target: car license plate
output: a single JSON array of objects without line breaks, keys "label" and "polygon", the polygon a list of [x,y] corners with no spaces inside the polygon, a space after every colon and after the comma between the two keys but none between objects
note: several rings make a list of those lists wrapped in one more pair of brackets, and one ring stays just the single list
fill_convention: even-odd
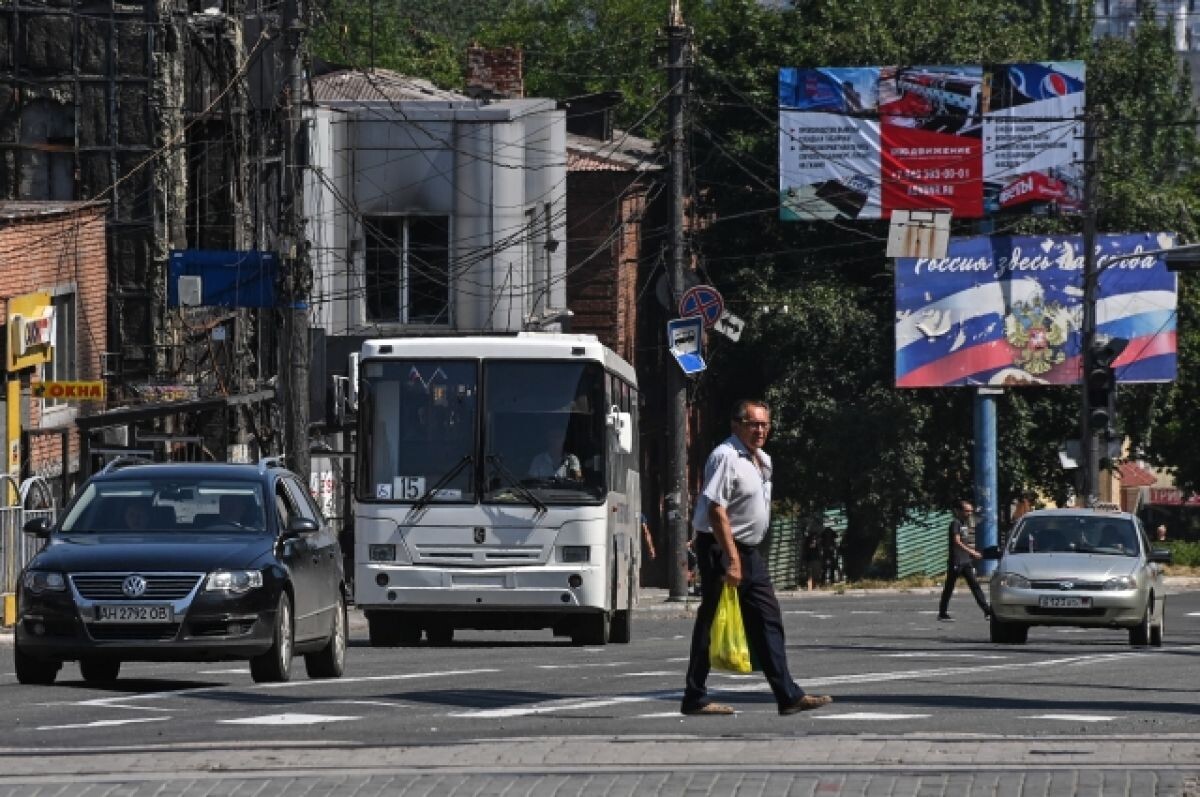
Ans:
[{"label": "car license plate", "polygon": [[1039,596],[1039,607],[1043,608],[1062,609],[1070,609],[1091,608],[1091,598],[1083,596]]},{"label": "car license plate", "polygon": [[119,623],[173,623],[173,607],[167,604],[108,604],[95,607],[95,618],[96,622]]}]

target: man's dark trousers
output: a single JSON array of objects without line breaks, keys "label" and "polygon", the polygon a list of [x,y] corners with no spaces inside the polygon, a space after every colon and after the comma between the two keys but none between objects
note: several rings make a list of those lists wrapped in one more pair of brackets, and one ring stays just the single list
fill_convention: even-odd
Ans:
[{"label": "man's dark trousers", "polygon": [[990,609],[986,599],[975,576],[973,564],[968,562],[960,565],[949,564],[946,575],[945,582],[939,606],[939,615],[947,614],[949,602],[954,590],[957,578],[961,576],[965,579],[978,605],[985,614],[990,614]]},{"label": "man's dark trousers", "polygon": [[[738,544],[742,570],[742,579],[738,589],[741,612],[749,646],[765,674],[778,706],[789,706],[806,693],[791,679],[788,668],[781,611],[770,581],[766,563],[755,548]],[[698,533],[694,541],[701,586],[701,601],[697,611],[682,707],[686,711],[709,703],[705,684],[710,670],[709,648],[711,628],[723,587],[725,567],[722,558],[722,548],[711,533]]]}]

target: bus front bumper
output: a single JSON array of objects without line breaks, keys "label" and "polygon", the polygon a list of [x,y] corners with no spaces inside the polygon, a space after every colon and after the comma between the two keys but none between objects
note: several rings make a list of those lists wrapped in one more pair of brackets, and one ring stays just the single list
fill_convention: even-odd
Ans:
[{"label": "bus front bumper", "polygon": [[419,607],[494,609],[498,608],[542,610],[560,609],[603,608],[608,604],[602,568],[566,565],[525,569],[447,569],[412,566],[399,567],[373,565],[359,571],[355,586],[355,603],[364,609],[392,607],[414,608]]}]

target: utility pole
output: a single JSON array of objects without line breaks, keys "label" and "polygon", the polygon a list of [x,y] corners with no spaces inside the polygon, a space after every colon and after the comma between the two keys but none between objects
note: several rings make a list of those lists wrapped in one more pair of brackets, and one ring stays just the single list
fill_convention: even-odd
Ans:
[{"label": "utility pole", "polygon": [[302,109],[304,93],[302,46],[305,30],[300,11],[300,0],[284,0],[281,20],[287,76],[282,136],[283,152],[280,234],[279,246],[284,288],[284,335],[279,350],[280,393],[276,397],[282,402],[284,452],[290,466],[307,486],[310,472],[309,443],[309,357],[308,300],[312,278],[307,250],[303,214],[304,169],[307,157]]},{"label": "utility pole", "polygon": [[[684,177],[685,157],[683,115],[685,95],[687,31],[683,21],[679,0],[672,0],[667,28],[669,97],[668,105],[671,193],[670,229],[672,303],[677,303],[683,291],[685,270],[684,209]],[[687,594],[687,567],[688,513],[690,502],[687,479],[687,385],[682,368],[668,366],[669,448],[666,505],[670,564],[668,575],[669,600],[683,600]]]},{"label": "utility pole", "polygon": [[1082,238],[1084,253],[1083,284],[1083,314],[1081,332],[1081,408],[1080,431],[1080,489],[1083,505],[1089,506],[1098,500],[1099,464],[1096,430],[1092,429],[1088,384],[1096,332],[1096,310],[1099,276],[1096,259],[1097,209],[1096,177],[1097,173],[1097,127],[1093,112],[1088,109],[1084,119],[1084,210]]}]

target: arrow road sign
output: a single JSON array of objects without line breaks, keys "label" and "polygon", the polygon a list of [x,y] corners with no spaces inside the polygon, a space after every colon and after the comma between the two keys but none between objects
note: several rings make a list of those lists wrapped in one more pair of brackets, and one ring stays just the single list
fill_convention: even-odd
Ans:
[{"label": "arrow road sign", "polygon": [[718,291],[710,285],[696,285],[686,291],[680,299],[679,312],[682,317],[701,316],[705,327],[712,327],[720,318],[724,311],[723,299]]},{"label": "arrow road sign", "polygon": [[738,341],[745,325],[744,321],[726,310],[721,316],[713,327],[713,331],[722,334],[734,342]]}]

